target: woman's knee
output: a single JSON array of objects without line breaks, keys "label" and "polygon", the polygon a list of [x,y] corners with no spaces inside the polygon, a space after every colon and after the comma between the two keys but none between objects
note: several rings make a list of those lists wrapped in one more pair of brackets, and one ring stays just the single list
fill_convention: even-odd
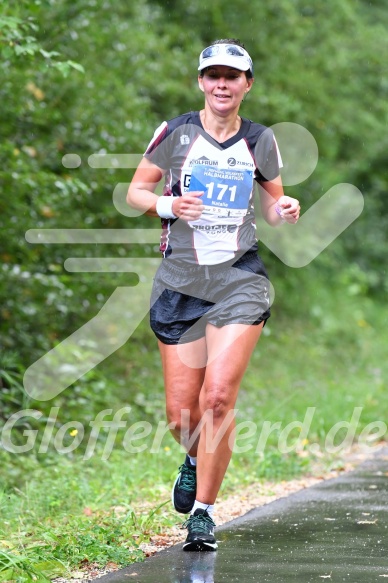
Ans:
[{"label": "woman's knee", "polygon": [[166,415],[168,423],[174,425],[174,430],[176,431],[187,430],[191,431],[195,429],[199,421],[199,407],[190,407],[184,406],[180,403],[166,403]]},{"label": "woman's knee", "polygon": [[224,419],[235,404],[235,397],[233,388],[226,385],[220,385],[217,383],[212,383],[209,385],[204,387],[203,395],[201,395],[201,415],[207,414],[211,414],[213,419]]}]

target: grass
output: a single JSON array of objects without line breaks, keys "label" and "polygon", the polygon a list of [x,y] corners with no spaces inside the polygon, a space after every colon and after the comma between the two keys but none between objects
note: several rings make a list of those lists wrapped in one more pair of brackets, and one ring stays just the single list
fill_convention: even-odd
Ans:
[{"label": "grass", "polygon": [[[126,419],[127,427],[119,430],[109,459],[102,459],[108,436],[102,429],[91,459],[83,460],[86,440],[72,453],[61,455],[50,449],[46,455],[27,454],[13,455],[0,451],[2,469],[7,462],[9,471],[2,476],[4,487],[0,505],[3,520],[0,529],[0,581],[31,582],[68,574],[86,565],[103,565],[110,563],[122,566],[145,558],[138,545],[155,533],[160,533],[180,519],[170,510],[169,497],[170,485],[182,460],[182,451],[169,435],[164,436],[158,453],[150,453],[156,425],[164,417],[160,367],[155,345],[143,323],[137,334],[146,339],[140,348],[131,343],[108,360],[102,373],[112,380],[127,371],[130,376],[129,388],[117,383],[116,400],[106,405],[115,411],[127,404],[133,407]],[[374,433],[388,416],[385,388],[388,370],[385,352],[387,334],[379,303],[347,293],[334,295],[328,290],[320,294],[319,307],[312,304],[303,318],[293,318],[286,314],[274,313],[253,356],[242,386],[238,402],[237,423],[243,423],[237,443],[244,451],[234,454],[221,491],[222,496],[238,491],[239,487],[265,479],[278,480],[289,479],[307,473],[318,456],[328,465],[340,462],[346,450],[340,447],[349,430],[348,424],[355,411],[359,413],[354,433],[356,441],[368,425]],[[128,426],[143,420],[151,424],[151,434],[142,437],[139,426],[134,444],[144,450],[129,454],[122,445]],[[309,407],[313,413],[307,433],[301,439],[300,428]],[[257,447],[266,424],[273,427],[263,447]],[[279,440],[289,428],[290,432],[283,444],[291,450],[287,453],[279,451]],[[327,451],[328,437],[332,434],[332,448],[339,447],[339,452]],[[63,440],[72,440],[70,426]],[[82,422],[84,411],[80,408],[78,420]]]}]

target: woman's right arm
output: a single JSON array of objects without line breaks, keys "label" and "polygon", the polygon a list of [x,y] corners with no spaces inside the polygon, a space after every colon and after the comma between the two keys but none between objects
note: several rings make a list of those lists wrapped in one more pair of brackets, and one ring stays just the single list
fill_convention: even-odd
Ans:
[{"label": "woman's right arm", "polygon": [[156,204],[159,197],[154,192],[164,173],[160,168],[145,158],[143,158],[135,172],[127,193],[126,202],[132,207],[143,212],[143,213],[153,217],[157,217],[159,216],[156,210]]},{"label": "woman's right arm", "polygon": [[[143,158],[136,171],[129,187],[126,200],[131,207],[135,208],[152,217],[160,217],[156,209],[156,204],[159,197],[154,192],[165,172],[146,158]],[[176,218],[180,218],[186,221],[192,221],[198,219],[202,212],[204,207],[199,197],[203,195],[203,192],[188,192],[183,196],[175,196],[172,203],[172,212]]]}]

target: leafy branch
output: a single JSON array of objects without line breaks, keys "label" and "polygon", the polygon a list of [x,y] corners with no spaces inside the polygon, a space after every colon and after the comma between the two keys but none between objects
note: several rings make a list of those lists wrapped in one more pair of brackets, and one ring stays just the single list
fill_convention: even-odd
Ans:
[{"label": "leafy branch", "polygon": [[85,71],[82,65],[72,60],[56,60],[61,56],[59,52],[55,51],[46,51],[32,34],[38,32],[39,28],[32,18],[28,18],[25,20],[12,16],[6,16],[2,15],[0,18],[0,53],[4,61],[14,58],[29,57],[34,57],[43,58],[43,62],[48,66],[57,69],[66,78],[73,69],[85,74]]}]

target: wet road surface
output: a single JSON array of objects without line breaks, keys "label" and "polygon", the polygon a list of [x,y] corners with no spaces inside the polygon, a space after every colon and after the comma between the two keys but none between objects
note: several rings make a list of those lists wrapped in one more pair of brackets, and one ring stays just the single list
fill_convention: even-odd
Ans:
[{"label": "wet road surface", "polygon": [[318,582],[381,583],[388,578],[388,450],[384,449],[371,461],[363,464],[355,471],[334,479],[326,481],[251,511],[243,516],[215,530],[220,549],[216,552],[192,553],[182,552],[182,543],[161,552],[145,561],[100,578],[99,583],[127,583],[132,581],[142,583],[220,583],[227,582],[252,583],[308,583]]}]

